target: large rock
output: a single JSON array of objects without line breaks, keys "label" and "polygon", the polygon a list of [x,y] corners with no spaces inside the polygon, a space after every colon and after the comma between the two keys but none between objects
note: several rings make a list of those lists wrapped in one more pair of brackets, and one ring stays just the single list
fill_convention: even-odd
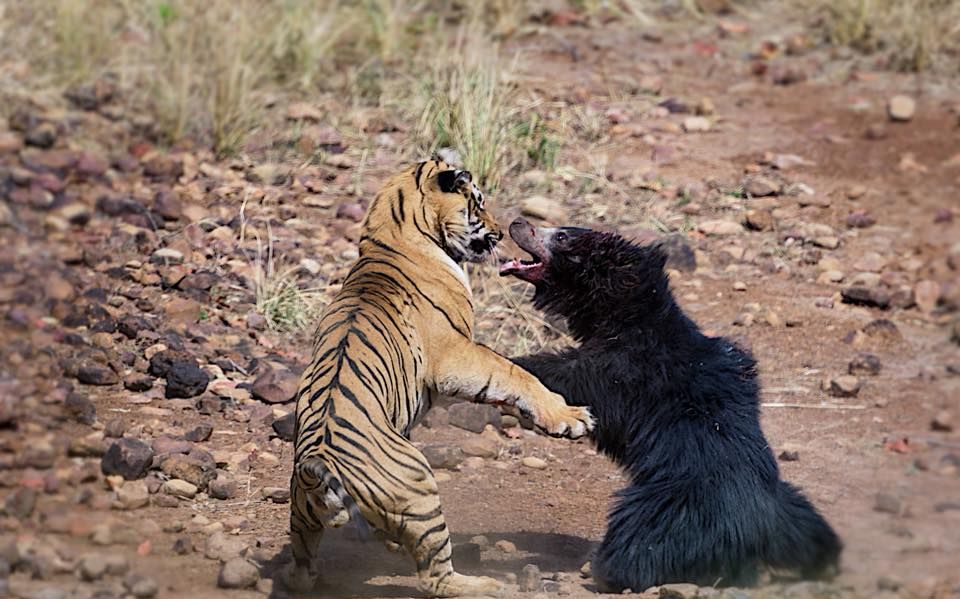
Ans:
[{"label": "large rock", "polygon": [[216,531],[207,538],[204,545],[204,558],[226,562],[232,559],[242,556],[248,545],[246,540],[241,537],[227,534],[222,531]]},{"label": "large rock", "polygon": [[213,431],[213,426],[207,423],[201,423],[183,435],[185,439],[190,442],[203,442],[208,441]]},{"label": "large rock", "polygon": [[465,455],[484,458],[493,458],[497,456],[500,450],[500,443],[494,431],[492,436],[488,435],[484,433],[478,436],[472,436],[468,437],[461,442],[460,447]]},{"label": "large rock", "polygon": [[22,520],[28,518],[33,512],[36,506],[37,496],[37,490],[26,487],[21,487],[8,495],[0,506],[0,514]]},{"label": "large rock", "polygon": [[79,382],[87,385],[106,386],[113,385],[119,382],[119,376],[109,366],[97,363],[90,363],[82,365],[78,368],[76,377]]},{"label": "large rock", "polygon": [[187,481],[201,490],[206,489],[210,481],[217,477],[215,463],[205,461],[189,455],[176,454],[164,460],[161,466],[162,471],[170,477]]},{"label": "large rock", "polygon": [[26,133],[25,142],[29,145],[45,149],[53,146],[57,139],[58,132],[55,125],[49,122],[43,122],[32,128]]},{"label": "large rock", "polygon": [[323,120],[324,115],[322,111],[316,107],[306,102],[294,102],[287,107],[286,118],[290,120],[305,120],[318,122]]},{"label": "large rock", "polygon": [[672,234],[662,238],[659,242],[659,247],[666,253],[667,257],[666,267],[678,270],[684,272],[692,272],[696,270],[696,255],[684,235],[678,234]]},{"label": "large rock", "polygon": [[191,398],[202,394],[209,382],[209,375],[199,367],[194,359],[186,353],[168,350],[156,353],[150,360],[150,374],[165,378],[167,383],[165,392],[165,396],[169,399],[176,398]]},{"label": "large rock", "polygon": [[772,230],[774,226],[774,219],[771,211],[767,210],[749,210],[745,213],[744,224],[748,228],[755,231],[765,231]]},{"label": "large rock", "polygon": [[533,456],[528,456],[521,459],[521,464],[526,467],[537,470],[545,470],[548,466],[548,462],[541,458]]},{"label": "large rock", "polygon": [[166,457],[172,454],[188,454],[193,448],[193,444],[183,439],[171,437],[167,435],[162,435],[152,439],[151,446],[156,455]]},{"label": "large rock", "polygon": [[758,175],[750,178],[744,182],[744,191],[752,197],[765,197],[779,194],[782,188],[780,183],[770,178]]},{"label": "large rock", "polygon": [[115,509],[128,510],[132,510],[146,506],[149,502],[149,491],[145,482],[140,480],[125,482],[116,492],[117,498],[114,504]]},{"label": "large rock", "polygon": [[698,132],[705,132],[711,130],[711,124],[710,120],[702,116],[689,116],[683,120],[683,124],[682,124],[684,131],[689,133]]},{"label": "large rock", "polygon": [[443,445],[428,445],[422,448],[422,452],[431,468],[455,470],[462,462],[464,457],[462,451],[459,447]]},{"label": "large rock", "polygon": [[927,313],[931,312],[937,307],[941,294],[941,287],[936,281],[930,280],[920,280],[914,287],[913,291],[916,304],[920,310]]},{"label": "large rock", "polygon": [[176,479],[172,479],[163,483],[161,489],[165,494],[185,499],[193,499],[196,495],[198,491],[197,486],[187,481]]},{"label": "large rock", "polygon": [[101,105],[107,102],[112,98],[116,91],[115,85],[111,82],[104,79],[99,79],[91,83],[84,83],[76,84],[68,88],[64,93],[64,97],[77,107],[84,110],[91,111],[97,110]]},{"label": "large rock", "polygon": [[255,379],[251,388],[251,392],[254,398],[272,404],[289,402],[293,400],[298,390],[300,379],[297,375],[286,369],[269,369]]},{"label": "large rock", "polygon": [[521,214],[527,216],[543,220],[555,224],[565,224],[568,220],[568,213],[566,209],[559,201],[542,196],[534,196],[522,201],[521,204]]},{"label": "large rock", "polygon": [[208,487],[208,494],[215,499],[226,500],[235,497],[238,491],[238,485],[235,479],[231,476],[221,472],[216,479],[210,481]]},{"label": "large rock", "polygon": [[890,119],[894,121],[905,122],[912,119],[916,110],[916,102],[912,97],[904,95],[897,95],[890,98],[887,108]]},{"label": "large rock", "polygon": [[539,567],[534,564],[526,564],[523,568],[517,578],[518,585],[521,592],[530,592],[539,591],[541,584],[541,573]]},{"label": "large rock", "polygon": [[129,315],[122,318],[117,321],[117,330],[129,339],[136,339],[138,335],[141,331],[148,331],[154,328],[149,321],[141,317],[132,315]]},{"label": "large rock", "polygon": [[251,587],[255,585],[260,577],[257,567],[249,561],[241,557],[236,557],[229,560],[223,565],[219,574],[217,583],[220,588],[239,589]]},{"label": "large rock", "polygon": [[107,574],[109,566],[108,561],[104,555],[98,554],[89,554],[82,557],[77,568],[77,572],[82,580],[90,582],[99,580]]},{"label": "large rock", "polygon": [[180,219],[182,215],[182,204],[179,193],[172,189],[167,188],[158,191],[154,198],[153,208],[155,212],[161,216],[164,220],[175,221]]},{"label": "large rock", "polygon": [[106,475],[119,475],[128,480],[133,480],[143,478],[151,466],[154,454],[150,446],[139,440],[128,438],[122,438],[111,445],[101,460],[101,470]]},{"label": "large rock", "polygon": [[879,287],[870,287],[852,286],[841,291],[841,295],[844,303],[874,307],[885,309],[889,308],[891,303],[891,297],[888,291]]},{"label": "large rock", "polygon": [[264,487],[260,489],[260,494],[263,499],[279,504],[289,503],[291,494],[289,487]]},{"label": "large rock", "polygon": [[0,154],[6,154],[15,152],[19,150],[23,147],[23,141],[20,136],[13,132],[4,131],[0,133]]},{"label": "large rock", "polygon": [[491,424],[496,428],[500,428],[501,420],[501,413],[496,407],[488,404],[462,402],[451,405],[448,409],[448,416],[449,424],[476,433],[481,433],[487,424]]},{"label": "large rock", "polygon": [[149,599],[156,596],[159,590],[158,585],[152,578],[132,573],[130,573],[125,578],[123,583],[125,587],[131,595],[138,599]]},{"label": "large rock", "polygon": [[882,369],[882,364],[879,358],[875,354],[864,352],[860,352],[848,363],[848,371],[850,375],[866,375],[875,376],[879,374]]},{"label": "large rock", "polygon": [[92,425],[96,420],[96,408],[92,401],[85,395],[73,392],[68,394],[64,406],[73,419],[83,424]]},{"label": "large rock", "polygon": [[706,235],[713,236],[722,236],[735,235],[743,232],[743,228],[740,223],[733,221],[718,219],[720,220],[711,220],[705,221],[699,224],[698,229]]},{"label": "large rock", "polygon": [[824,390],[833,396],[842,398],[849,397],[855,397],[859,392],[861,387],[861,383],[858,377],[853,375],[841,375],[833,378],[826,379],[823,384]]},{"label": "large rock", "polygon": [[275,434],[281,439],[288,442],[294,441],[296,422],[296,412],[293,411],[278,419],[274,420],[272,427]]}]

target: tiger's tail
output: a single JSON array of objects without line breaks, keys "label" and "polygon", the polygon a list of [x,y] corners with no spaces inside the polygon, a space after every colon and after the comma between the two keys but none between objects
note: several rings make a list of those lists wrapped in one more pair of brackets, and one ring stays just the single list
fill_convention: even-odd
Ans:
[{"label": "tiger's tail", "polygon": [[320,482],[318,488],[326,488],[326,500],[329,508],[343,508],[357,528],[361,538],[366,539],[370,534],[370,528],[358,505],[337,477],[327,466],[320,457],[311,457],[296,465],[301,477],[306,474]]}]

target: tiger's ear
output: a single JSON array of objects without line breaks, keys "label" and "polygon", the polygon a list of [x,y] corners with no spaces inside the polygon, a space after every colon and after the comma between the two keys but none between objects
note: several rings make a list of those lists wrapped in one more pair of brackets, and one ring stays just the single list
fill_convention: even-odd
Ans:
[{"label": "tiger's ear", "polygon": [[457,169],[442,171],[438,174],[438,185],[441,191],[445,193],[463,192],[472,181],[472,175],[469,171]]}]

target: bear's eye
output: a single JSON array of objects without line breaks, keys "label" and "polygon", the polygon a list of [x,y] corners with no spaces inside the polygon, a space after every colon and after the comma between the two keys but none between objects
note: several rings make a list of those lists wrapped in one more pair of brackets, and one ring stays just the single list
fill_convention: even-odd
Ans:
[{"label": "bear's eye", "polygon": [[556,242],[563,242],[567,240],[567,234],[563,232],[558,232],[555,237]]}]

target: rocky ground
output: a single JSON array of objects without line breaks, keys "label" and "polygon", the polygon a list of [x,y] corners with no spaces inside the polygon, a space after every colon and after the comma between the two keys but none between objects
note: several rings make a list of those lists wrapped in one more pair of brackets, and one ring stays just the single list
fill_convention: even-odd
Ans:
[{"label": "rocky ground", "polygon": [[[530,171],[507,179],[492,205],[505,224],[519,213],[550,220],[615,228],[630,236],[669,235],[675,293],[708,332],[736,337],[758,356],[765,385],[763,423],[786,478],[802,486],[846,540],[842,574],[830,584],[774,580],[759,589],[722,591],[679,584],[645,591],[645,597],[958,597],[960,552],[960,234],[960,95],[956,82],[872,72],[869,60],[812,44],[800,24],[776,28],[738,19],[641,32],[620,24],[581,26],[567,15],[545,30],[510,42],[525,58],[524,90],[541,99],[544,116],[580,115],[566,131],[576,136],[555,172]],[[101,82],[71,89],[61,101],[22,105],[0,127],[0,494],[0,597],[284,597],[272,576],[288,557],[289,403],[309,352],[309,334],[277,332],[257,309],[257,280],[273,255],[324,303],[350,266],[364,208],[385,176],[409,160],[403,125],[379,109],[357,112],[352,134],[332,128],[309,102],[275,107],[302,135],[294,148],[323,160],[281,159],[284,129],[239,159],[221,161],[194,147],[161,148],[151,144],[149,119],[126,112],[121,91]],[[603,532],[605,509],[622,476],[588,444],[543,438],[488,407],[459,404],[434,410],[412,436],[435,466],[460,570],[497,576],[515,593],[588,596],[595,590],[584,563]],[[327,534],[320,596],[415,596],[411,564],[347,529]],[[557,335],[518,316],[513,304],[523,286],[503,287],[489,272],[477,271],[480,337],[508,355],[531,349],[519,334],[556,341]]]}]

